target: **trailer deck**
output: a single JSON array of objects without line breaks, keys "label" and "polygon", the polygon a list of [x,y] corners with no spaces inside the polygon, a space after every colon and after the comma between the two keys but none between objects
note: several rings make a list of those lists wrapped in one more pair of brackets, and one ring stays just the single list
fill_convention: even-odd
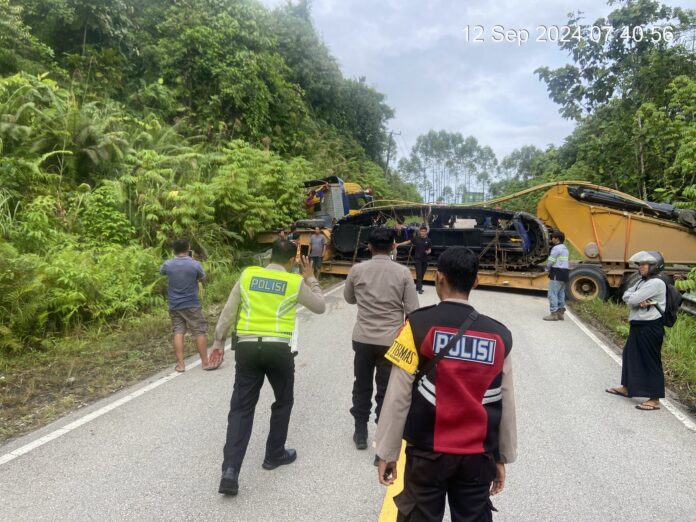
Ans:
[{"label": "trailer deck", "polygon": [[[548,278],[543,270],[527,271],[505,271],[497,272],[493,270],[480,270],[478,274],[479,282],[479,286],[490,286],[542,291],[546,291],[548,287]],[[346,276],[354,264],[349,261],[336,261],[330,260],[324,262],[321,269],[322,273],[340,276]],[[425,281],[435,281],[436,266],[429,266],[424,278]],[[415,266],[406,265],[410,270],[415,280]]]}]

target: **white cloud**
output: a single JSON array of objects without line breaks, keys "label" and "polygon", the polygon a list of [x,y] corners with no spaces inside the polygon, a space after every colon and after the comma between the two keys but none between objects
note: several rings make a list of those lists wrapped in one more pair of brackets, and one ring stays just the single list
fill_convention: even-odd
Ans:
[{"label": "white cloud", "polygon": [[[411,147],[418,135],[432,129],[444,129],[474,136],[482,143],[490,145],[500,158],[516,148],[529,143],[544,149],[548,144],[560,144],[572,130],[573,124],[560,118],[557,105],[549,100],[545,86],[532,72],[541,65],[556,67],[568,62],[568,58],[555,44],[530,42],[520,46],[510,43],[494,43],[490,41],[491,28],[497,24],[510,28],[527,27],[536,36],[535,28],[540,25],[563,24],[567,19],[567,13],[578,9],[585,12],[588,24],[611,11],[604,0],[532,0],[528,1],[442,0],[313,0],[312,12],[315,25],[348,77],[366,76],[368,83],[387,95],[387,102],[396,109],[396,116],[389,127],[401,133],[400,148]],[[483,45],[464,42],[464,26],[482,24],[485,28],[490,40]],[[285,0],[263,0],[266,5],[277,5]]]}]

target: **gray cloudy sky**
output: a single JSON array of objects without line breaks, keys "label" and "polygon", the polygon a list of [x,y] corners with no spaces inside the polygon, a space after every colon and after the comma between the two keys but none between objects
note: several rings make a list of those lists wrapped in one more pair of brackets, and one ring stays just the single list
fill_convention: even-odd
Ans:
[{"label": "gray cloudy sky", "polygon": [[[559,66],[569,62],[555,42],[536,43],[538,26],[564,25],[568,12],[578,10],[585,13],[587,25],[612,11],[605,0],[499,0],[494,2],[481,0],[313,0],[312,11],[315,25],[348,77],[366,76],[368,82],[386,95],[388,104],[397,110],[389,128],[402,134],[397,139],[400,157],[408,153],[418,135],[431,129],[461,132],[464,136],[473,135],[482,143],[492,147],[499,159],[517,147],[528,144],[544,148],[549,144],[561,144],[574,125],[559,116],[558,107],[548,98],[545,85],[532,72],[539,66]],[[493,28],[497,24],[507,29],[526,28],[531,32],[530,41],[521,44],[493,41]],[[485,27],[484,43],[466,42],[464,27],[478,25]],[[285,0],[261,0],[268,6],[278,5]]]}]

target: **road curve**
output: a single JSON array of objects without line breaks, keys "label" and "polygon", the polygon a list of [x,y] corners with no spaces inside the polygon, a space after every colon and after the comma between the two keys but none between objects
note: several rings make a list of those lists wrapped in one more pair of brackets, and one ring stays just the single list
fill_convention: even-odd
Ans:
[{"label": "road curve", "polygon": [[[297,359],[295,403],[287,445],[298,449],[297,463],[269,472],[261,469],[273,392],[266,383],[258,406],[253,434],[240,479],[240,495],[229,499],[218,495],[219,470],[234,369],[231,355],[219,371],[205,373],[197,367],[62,435],[0,466],[0,520],[114,520],[377,521],[385,490],[377,484],[371,451],[356,452],[351,439],[353,422],[349,414],[352,378],[351,330],[356,313],[337,290],[328,297],[328,312],[320,317],[301,311],[300,355]],[[507,490],[495,499],[497,521],[679,521],[696,519],[696,435],[665,410],[644,413],[633,408],[637,401],[610,396],[602,390],[618,383],[621,368],[572,322],[550,323],[540,321],[547,308],[543,297],[478,289],[472,296],[472,303],[482,312],[495,317],[512,329],[519,430],[519,461],[508,467]],[[165,372],[136,387],[58,421],[44,429],[0,447],[0,457],[35,441],[162,377]],[[436,302],[433,286],[427,287],[421,305]]]}]

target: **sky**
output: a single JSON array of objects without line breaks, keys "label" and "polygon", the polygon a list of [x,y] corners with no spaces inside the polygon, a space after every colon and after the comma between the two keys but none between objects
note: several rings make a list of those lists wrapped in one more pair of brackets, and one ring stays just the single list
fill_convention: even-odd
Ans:
[{"label": "sky", "polygon": [[[556,104],[549,99],[545,85],[533,72],[540,66],[558,67],[570,62],[566,52],[560,49],[555,41],[536,42],[537,35],[556,36],[545,31],[544,27],[565,25],[568,12],[583,11],[588,26],[613,10],[604,0],[458,0],[312,0],[312,17],[317,30],[339,63],[345,77],[366,77],[368,83],[386,95],[387,103],[396,110],[396,117],[389,122],[389,129],[395,131],[400,158],[408,154],[417,137],[431,129],[458,132],[476,137],[482,145],[491,145],[499,160],[516,148],[529,144],[544,149],[550,144],[560,145],[572,131],[575,123],[561,118]],[[510,41],[500,41],[500,28],[507,31],[525,28],[529,31],[529,41],[521,42],[513,35]],[[262,0],[265,5],[272,7],[286,0]],[[466,35],[467,24],[470,28],[468,42]],[[483,43],[472,41],[479,36]]]}]

